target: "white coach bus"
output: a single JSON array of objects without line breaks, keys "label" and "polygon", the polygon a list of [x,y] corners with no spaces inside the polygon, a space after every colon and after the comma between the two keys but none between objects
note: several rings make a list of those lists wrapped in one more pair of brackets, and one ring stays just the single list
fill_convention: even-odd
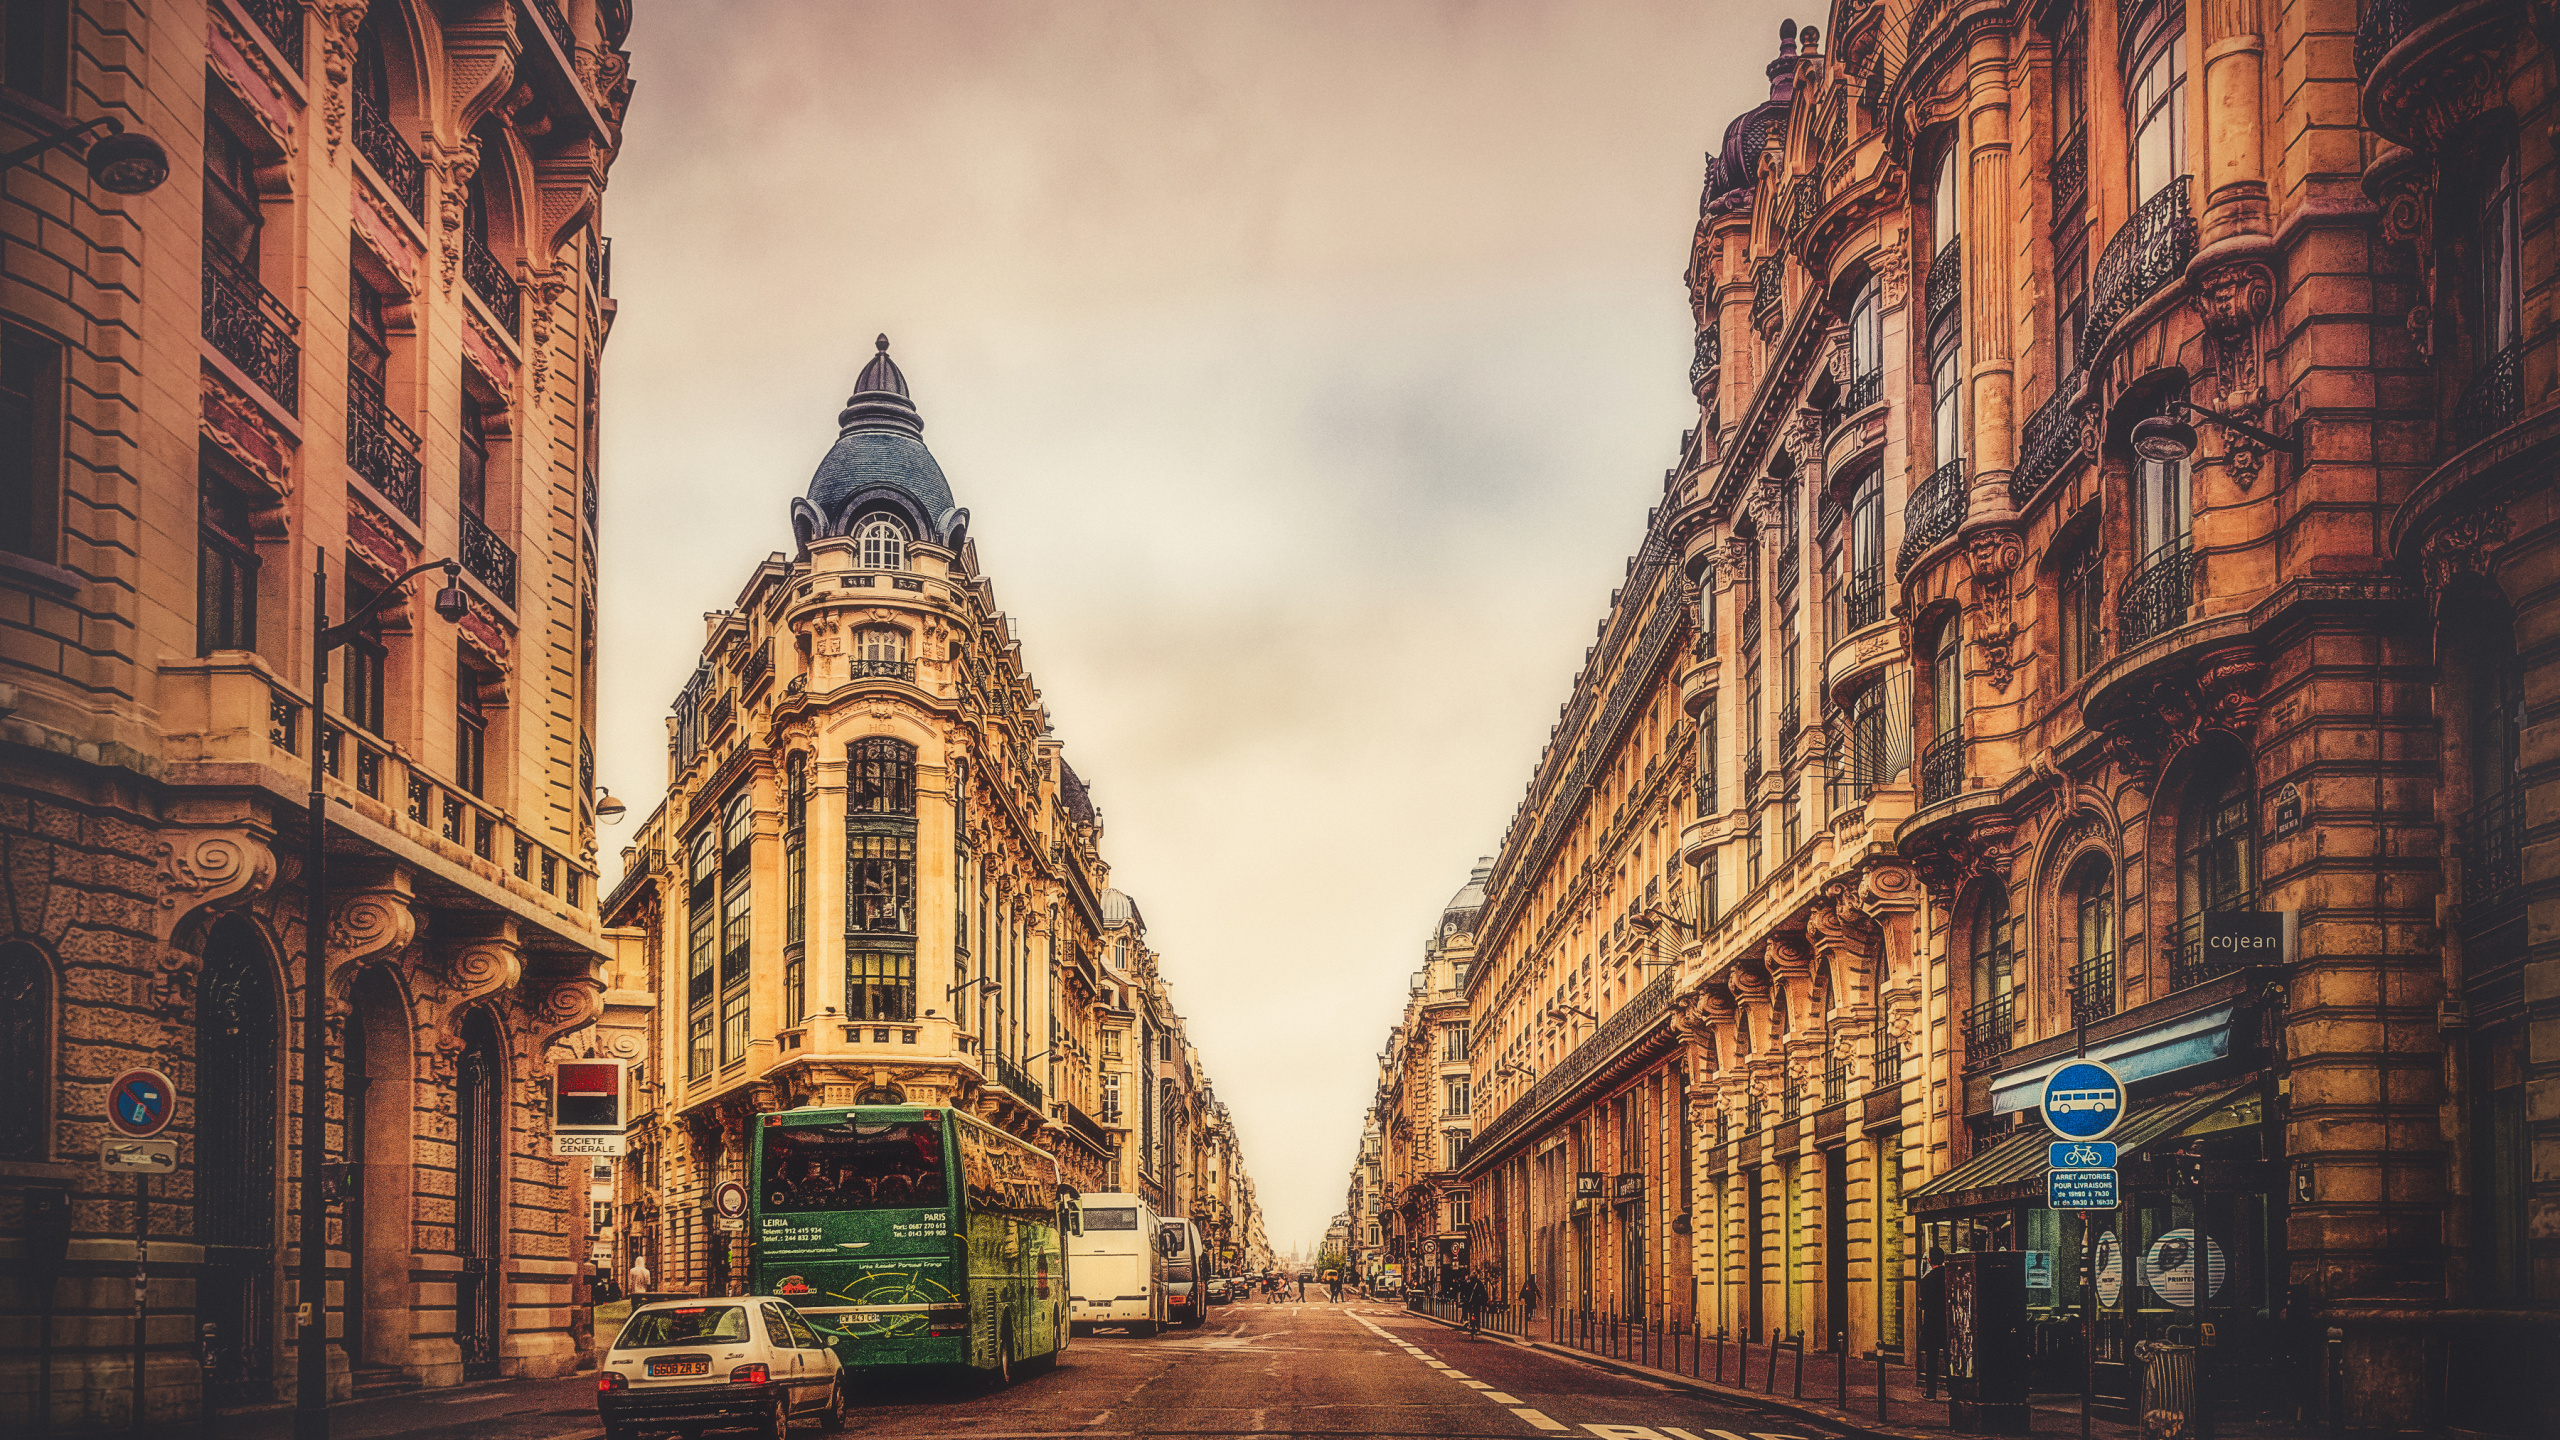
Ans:
[{"label": "white coach bus", "polygon": [[1075,1333],[1086,1333],[1098,1325],[1121,1325],[1144,1337],[1156,1335],[1168,1321],[1165,1246],[1167,1235],[1161,1220],[1140,1196],[1128,1193],[1104,1192],[1081,1196],[1083,1234],[1071,1239],[1069,1319]]}]

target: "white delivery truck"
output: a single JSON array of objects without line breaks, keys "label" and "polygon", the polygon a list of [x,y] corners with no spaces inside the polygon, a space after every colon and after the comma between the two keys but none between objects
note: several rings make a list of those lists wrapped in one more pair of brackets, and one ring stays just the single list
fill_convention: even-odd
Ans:
[{"label": "white delivery truck", "polygon": [[1156,1335],[1167,1321],[1165,1232],[1161,1221],[1142,1198],[1132,1193],[1106,1192],[1081,1196],[1082,1234],[1067,1241],[1071,1248],[1069,1317],[1074,1333],[1086,1333],[1099,1325],[1123,1325],[1142,1337]]},{"label": "white delivery truck", "polygon": [[1172,1323],[1196,1327],[1205,1319],[1207,1263],[1196,1226],[1186,1217],[1166,1217],[1162,1221],[1165,1287],[1167,1292],[1168,1313]]}]

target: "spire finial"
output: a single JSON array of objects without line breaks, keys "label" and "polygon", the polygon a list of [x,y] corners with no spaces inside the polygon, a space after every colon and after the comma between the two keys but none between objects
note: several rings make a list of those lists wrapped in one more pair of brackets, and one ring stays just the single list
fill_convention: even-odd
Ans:
[{"label": "spire finial", "polygon": [[878,352],[884,354],[890,349],[890,341],[884,332],[876,337],[875,345]]}]

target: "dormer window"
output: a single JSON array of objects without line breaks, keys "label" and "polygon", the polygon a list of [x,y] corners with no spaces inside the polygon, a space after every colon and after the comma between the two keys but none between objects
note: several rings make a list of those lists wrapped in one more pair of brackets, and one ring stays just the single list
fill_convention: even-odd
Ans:
[{"label": "dormer window", "polygon": [[909,538],[905,529],[892,519],[877,517],[864,522],[858,532],[861,568],[901,571],[906,568],[906,550]]}]

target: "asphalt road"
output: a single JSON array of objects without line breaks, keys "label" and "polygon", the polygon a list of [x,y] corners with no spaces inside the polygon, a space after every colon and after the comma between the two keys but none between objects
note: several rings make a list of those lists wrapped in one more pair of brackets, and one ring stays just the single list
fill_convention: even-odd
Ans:
[{"label": "asphalt road", "polygon": [[[1061,1440],[1065,1437],[1304,1435],[1479,1437],[1504,1440],[1829,1440],[1826,1432],[1797,1420],[1696,1398],[1569,1359],[1465,1335],[1383,1303],[1239,1304],[1215,1308],[1203,1326],[1142,1340],[1113,1329],[1075,1338],[1058,1366],[995,1393],[959,1382],[874,1382],[856,1389],[846,1433],[904,1440]],[[333,1440],[599,1440],[591,1378],[501,1383],[333,1407]],[[219,1440],[280,1440],[291,1432],[289,1411],[229,1417]],[[796,1440],[816,1440],[817,1430],[803,1425]]]}]

